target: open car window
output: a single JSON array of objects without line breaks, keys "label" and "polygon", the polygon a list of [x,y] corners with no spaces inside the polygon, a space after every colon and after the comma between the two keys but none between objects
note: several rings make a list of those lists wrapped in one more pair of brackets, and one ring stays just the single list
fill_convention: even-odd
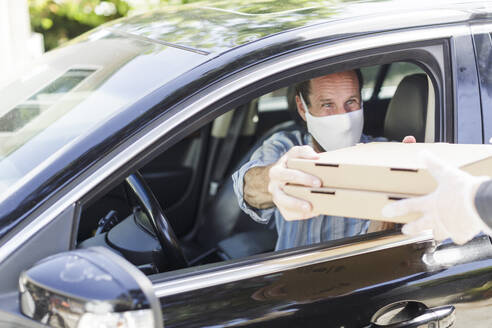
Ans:
[{"label": "open car window", "polygon": [[[294,99],[295,88],[291,85],[265,94],[227,112],[188,136],[141,168],[139,172],[160,205],[179,243],[186,261],[192,266],[228,261],[274,252],[279,236],[278,223],[272,215],[267,224],[259,223],[238,207],[238,199],[234,190],[237,186],[230,176],[248,162],[253,154],[268,139],[282,131],[306,131],[294,117],[298,114]],[[156,266],[155,258],[160,256],[159,245],[151,221],[129,185],[124,183],[83,209],[78,238],[79,248],[107,243],[114,247],[145,273],[150,274],[169,270],[163,262]],[[397,84],[388,101],[380,102],[369,96],[364,104],[365,123],[374,133],[372,137],[398,141],[398,137],[386,135],[408,120],[404,114],[407,108],[395,107],[391,102],[397,92],[405,94],[413,92],[398,84],[405,79],[416,79],[429,92],[421,95],[427,101],[434,97],[434,90],[426,73],[414,63],[396,62],[390,65],[397,69],[386,78]],[[358,236],[370,233],[380,234],[386,232],[390,235],[399,229],[398,225],[375,221],[368,222],[357,232],[346,235],[348,243]],[[418,131],[428,140],[434,140],[434,130],[425,125],[427,118],[434,115],[435,103],[427,103],[419,109],[424,120],[409,130]],[[361,67],[364,80],[361,97],[372,93],[382,65]],[[320,243],[315,241],[305,246],[330,244],[338,240],[326,240]],[[387,127],[388,115],[398,116]]]}]

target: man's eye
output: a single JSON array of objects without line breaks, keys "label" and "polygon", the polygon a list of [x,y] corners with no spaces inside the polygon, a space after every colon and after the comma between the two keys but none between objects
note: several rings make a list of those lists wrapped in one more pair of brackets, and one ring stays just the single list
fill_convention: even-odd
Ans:
[{"label": "man's eye", "polygon": [[349,105],[356,104],[356,100],[355,99],[351,99],[347,101],[348,106]]},{"label": "man's eye", "polygon": [[321,105],[323,106],[321,107],[326,108],[332,108],[333,106],[332,105],[334,104],[330,103],[325,103]]}]

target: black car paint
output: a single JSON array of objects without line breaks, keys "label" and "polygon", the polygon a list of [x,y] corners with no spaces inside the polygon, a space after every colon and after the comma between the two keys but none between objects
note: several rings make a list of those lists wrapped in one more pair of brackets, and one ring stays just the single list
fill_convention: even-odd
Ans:
[{"label": "black car paint", "polygon": [[475,62],[475,55],[473,51],[473,41],[470,35],[453,38],[452,49],[455,55],[456,62],[453,66],[454,86],[455,103],[456,108],[454,112],[454,126],[455,136],[454,141],[457,143],[483,143],[482,126],[482,120],[479,88],[478,85],[478,74]]},{"label": "black car paint", "polygon": [[490,139],[492,139],[492,68],[492,35],[489,33],[478,33],[473,36],[477,62],[477,66],[480,85],[481,106],[482,110],[481,114],[484,122],[483,127],[484,143],[488,143]]},{"label": "black car paint", "polygon": [[[44,259],[23,273],[22,279],[25,283],[26,290],[33,295],[33,299],[40,302],[36,307],[49,309],[50,304],[43,304],[46,300],[58,305],[64,302],[68,304],[79,301],[78,307],[83,307],[84,303],[96,299],[102,302],[108,302],[120,311],[124,311],[149,307],[148,301],[131,275],[126,272],[100,254],[91,250],[84,250],[71,253],[60,253]],[[53,294],[52,298],[46,298],[43,294],[47,292],[41,288],[50,287]],[[59,291],[71,291],[71,295],[61,295]],[[69,300],[72,295],[77,295],[77,299]],[[90,282],[90,284],[81,284],[82,281]],[[40,320],[42,316],[34,319]],[[111,273],[111,279],[108,278]]]},{"label": "black car paint", "polygon": [[[377,252],[338,259],[291,270],[161,298],[165,327],[240,326],[269,327],[296,327],[300,326],[315,327],[361,327],[369,325],[372,316],[381,308],[394,302],[417,301],[431,308],[454,303],[460,314],[488,299],[490,292],[490,276],[492,272],[492,247],[489,237],[482,236],[464,247],[446,243],[437,246],[432,242],[425,242],[382,250]],[[453,263],[437,262],[440,253],[460,250],[461,259]],[[346,240],[329,243],[334,246],[351,242]],[[360,243],[360,238],[351,238]],[[237,263],[238,268],[245,263]],[[288,252],[295,254],[295,249]],[[311,252],[318,247],[312,247]]]},{"label": "black car paint", "polygon": [[[23,314],[37,322],[41,322],[51,327],[73,327],[80,324],[80,321],[85,314],[100,314],[102,306],[106,308],[106,313],[120,313],[144,310],[150,312],[153,319],[158,321],[154,326],[158,328],[163,327],[158,301],[153,292],[152,286],[143,274],[131,264],[109,250],[100,247],[56,254],[40,261],[31,268],[22,273],[19,282],[21,292],[19,296],[19,302]],[[91,323],[93,319],[85,319]]]}]

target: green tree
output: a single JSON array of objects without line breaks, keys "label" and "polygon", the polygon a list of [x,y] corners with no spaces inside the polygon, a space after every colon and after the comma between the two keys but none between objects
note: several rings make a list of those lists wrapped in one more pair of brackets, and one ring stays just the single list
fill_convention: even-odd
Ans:
[{"label": "green tree", "polygon": [[42,33],[44,37],[45,50],[49,50],[68,40],[77,36],[105,22],[127,15],[130,9],[130,5],[125,0],[109,0],[105,1],[97,0],[74,0],[70,1],[58,0],[29,0],[29,5],[31,24],[33,31]]},{"label": "green tree", "polygon": [[[162,5],[177,5],[173,10],[177,10],[178,5],[200,2],[230,11],[238,11],[255,16],[250,20],[247,15],[234,20],[235,30],[239,28],[245,31],[251,29],[261,37],[261,27],[264,27],[268,34],[272,33],[269,15],[262,16],[263,13],[288,11],[300,8],[305,8],[299,15],[292,13],[285,18],[279,30],[301,26],[305,20],[314,20],[318,17],[325,17],[334,10],[329,5],[325,8],[323,4],[334,4],[345,1],[355,1],[353,0],[284,0],[280,1],[264,0],[227,0],[208,2],[204,0],[28,0],[29,4],[32,30],[44,34],[45,50],[49,50],[105,22],[131,14],[157,8]],[[190,8],[190,12],[174,16],[169,19],[167,28],[174,31],[175,38],[187,39],[191,38],[208,46],[213,45],[213,40],[203,39],[203,32],[201,28],[204,23],[200,19],[201,8]],[[214,14],[208,14],[208,19],[217,20],[222,20],[226,12],[218,12]],[[227,32],[228,26],[224,26],[224,30],[219,31],[225,39],[238,37]],[[229,40],[235,44],[241,44],[249,40]],[[152,20],[153,16],[149,14],[148,19]]]}]

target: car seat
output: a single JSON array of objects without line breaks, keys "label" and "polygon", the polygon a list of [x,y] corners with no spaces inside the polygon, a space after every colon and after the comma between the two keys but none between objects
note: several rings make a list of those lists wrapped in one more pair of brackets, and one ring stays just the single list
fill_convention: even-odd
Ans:
[{"label": "car seat", "polygon": [[384,124],[384,136],[390,140],[402,141],[405,136],[411,135],[415,136],[417,142],[434,142],[434,112],[435,100],[432,84],[426,74],[420,73],[406,76],[401,80],[397,87],[396,91],[389,104],[386,114]]},{"label": "car seat", "polygon": [[[277,240],[277,233],[274,220],[266,224],[256,222],[240,209],[234,192],[232,179],[228,176],[212,201],[206,207],[202,217],[203,224],[198,229],[195,240],[200,245],[210,249],[217,247],[222,254],[224,259],[234,259],[266,252],[273,251]],[[297,106],[295,102],[295,88],[290,86],[287,90],[287,97],[288,109],[291,120],[279,123],[270,129],[259,138],[239,160],[231,172],[235,172],[250,159],[254,151],[262,145],[264,141],[279,131],[303,130],[302,120],[297,113]]]},{"label": "car seat", "polygon": [[[224,259],[234,259],[274,250],[277,238],[277,233],[273,219],[267,224],[257,223],[240,209],[236,196],[233,190],[233,182],[231,178],[227,178],[212,201],[206,207],[202,220],[203,224],[199,229],[197,233],[196,240],[199,244],[208,248],[212,248],[217,247]],[[233,173],[249,160],[254,151],[267,139],[277,132],[299,129],[296,123],[292,121],[288,121],[276,125],[255,142],[255,143],[236,165],[232,171]]]}]

